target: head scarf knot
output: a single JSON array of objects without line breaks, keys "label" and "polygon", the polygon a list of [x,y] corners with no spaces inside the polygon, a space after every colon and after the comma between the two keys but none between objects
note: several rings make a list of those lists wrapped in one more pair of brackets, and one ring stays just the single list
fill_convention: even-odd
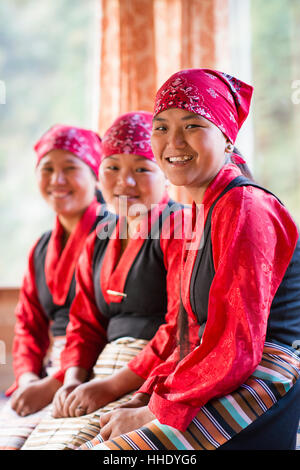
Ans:
[{"label": "head scarf knot", "polygon": [[101,139],[99,135],[93,131],[72,126],[60,125],[58,124],[51,127],[41,138],[35,145],[34,148],[37,154],[37,165],[46,154],[52,150],[56,149],[60,149],[68,151],[79,158],[90,167],[97,177],[101,158]]},{"label": "head scarf knot", "polygon": [[202,116],[210,121],[217,126],[230,141],[234,143],[238,132],[249,112],[250,103],[253,91],[251,86],[225,73],[207,69],[186,69],[178,72],[172,75],[162,86],[157,93],[155,103],[154,116],[163,111],[170,108],[181,108]]}]

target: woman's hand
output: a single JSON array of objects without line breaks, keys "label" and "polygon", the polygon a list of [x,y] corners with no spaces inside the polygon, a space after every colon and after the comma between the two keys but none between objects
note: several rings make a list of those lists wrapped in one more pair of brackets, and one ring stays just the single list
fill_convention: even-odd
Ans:
[{"label": "woman's hand", "polygon": [[92,412],[112,401],[114,401],[117,397],[114,393],[113,388],[109,379],[106,380],[94,379],[86,383],[81,384],[75,387],[73,386],[63,387],[59,392],[57,398],[56,396],[54,402],[53,415],[55,417],[78,417]]},{"label": "woman's hand", "polygon": [[65,414],[64,409],[64,405],[69,394],[80,384],[76,383],[73,383],[71,384],[63,385],[56,393],[53,400],[52,416],[55,418],[60,418],[70,416],[67,414]]},{"label": "woman's hand", "polygon": [[149,395],[145,393],[136,393],[129,401],[125,403],[118,406],[117,408],[137,408],[148,405],[150,399],[150,395]]},{"label": "woman's hand", "polygon": [[45,377],[45,379],[33,380],[29,382],[25,385],[20,386],[13,394],[11,400],[11,407],[21,416],[26,416],[30,414],[34,413],[40,410],[49,404],[52,400],[55,393],[61,385],[61,382],[51,377]]},{"label": "woman's hand", "polygon": [[74,389],[84,383],[88,379],[89,373],[86,369],[78,366],[72,366],[65,371],[64,384],[56,394],[53,400],[52,417],[57,418],[68,417],[69,415],[65,409],[65,403],[70,394],[74,391]]},{"label": "woman's hand", "polygon": [[57,418],[64,417],[75,417],[90,413],[100,408],[122,396],[132,391],[137,389],[143,384],[144,380],[132,371],[126,366],[125,366],[106,379],[94,379],[88,382],[85,382],[88,376],[88,372],[86,370],[76,367],[71,368],[66,371],[65,378],[65,383],[54,398],[53,416]]},{"label": "woman's hand", "polygon": [[100,416],[100,428],[101,426],[100,435],[105,441],[113,438],[120,435],[134,430],[139,428],[143,426],[149,422],[155,419],[155,415],[151,412],[148,406],[143,406],[136,408],[118,408],[110,412],[104,413]]}]

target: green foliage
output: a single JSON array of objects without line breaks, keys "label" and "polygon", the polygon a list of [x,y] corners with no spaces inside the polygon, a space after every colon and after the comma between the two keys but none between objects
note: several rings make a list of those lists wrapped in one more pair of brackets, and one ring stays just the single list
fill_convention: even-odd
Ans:
[{"label": "green foliage", "polygon": [[34,171],[35,161],[33,146],[39,137],[52,125],[59,122],[88,127],[92,127],[92,116],[91,103],[93,88],[92,80],[94,73],[92,61],[95,48],[94,35],[96,0],[42,0],[0,0],[0,79],[6,84],[6,103],[0,105],[0,213],[2,222],[0,236],[0,284],[12,285],[20,284],[26,263],[26,259],[29,247],[38,236],[52,225],[53,217],[41,199],[37,191]]},{"label": "green foliage", "polygon": [[300,112],[300,104],[296,105],[292,101],[292,84],[294,80],[300,80],[300,39],[299,32],[300,4],[299,0],[251,0],[252,42],[252,65],[254,85],[254,113],[255,176],[264,185],[276,193],[289,209],[296,221],[300,224],[300,158],[299,154]]}]

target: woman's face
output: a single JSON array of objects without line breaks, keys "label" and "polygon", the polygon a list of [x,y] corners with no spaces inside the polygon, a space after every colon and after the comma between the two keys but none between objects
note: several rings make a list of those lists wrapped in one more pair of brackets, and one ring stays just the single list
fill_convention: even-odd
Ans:
[{"label": "woman's face", "polygon": [[[101,164],[99,178],[101,191],[106,202],[116,213],[120,214],[120,208],[122,208],[123,215],[125,215],[123,210],[127,209],[126,216],[130,215],[130,208],[136,204],[144,206],[144,210],[140,212],[148,211],[151,207],[151,205],[158,204],[162,198],[166,188],[166,181],[164,175],[157,164],[144,157],[132,154],[115,154],[105,158]],[[134,216],[133,209],[130,216]]]},{"label": "woman's face", "polygon": [[55,149],[46,154],[41,160],[37,168],[37,177],[39,189],[41,194],[50,207],[59,215],[69,218],[80,217],[92,201],[95,195],[96,183],[96,179],[91,170],[86,164],[73,154],[67,151],[59,149]]},{"label": "woman's face", "polygon": [[205,118],[191,112],[177,108],[171,108],[158,114],[153,120],[152,145],[152,149],[157,162],[172,184],[185,186],[189,189],[196,188],[205,188],[216,175],[224,164],[225,156],[226,139],[222,132],[213,124]]}]

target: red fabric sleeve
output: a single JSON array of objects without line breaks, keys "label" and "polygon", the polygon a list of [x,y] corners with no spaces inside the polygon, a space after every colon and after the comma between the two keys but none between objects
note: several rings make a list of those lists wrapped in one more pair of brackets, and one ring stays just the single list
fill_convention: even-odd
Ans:
[{"label": "red fabric sleeve", "polygon": [[173,213],[168,217],[162,229],[160,244],[164,258],[164,262],[167,273],[166,281],[167,291],[167,312],[165,316],[165,323],[161,325],[153,338],[139,354],[129,362],[128,367],[135,373],[145,379],[150,375],[152,370],[167,359],[173,351],[177,343],[177,317],[179,308],[180,286],[180,269],[183,241],[183,235],[181,229],[183,225],[182,215],[183,211],[178,211],[175,215],[175,221]]},{"label": "red fabric sleeve", "polygon": [[[137,393],[145,393],[151,395],[155,388],[157,384],[162,383],[165,381],[169,374],[173,372],[178,364],[180,357],[179,344],[171,352],[171,354],[163,360],[158,363],[154,365],[149,375],[142,386],[139,389]],[[198,334],[199,330],[199,325],[194,318],[189,318],[189,342],[190,350],[193,350],[199,343],[199,338]]]},{"label": "red fabric sleeve", "polygon": [[[161,240],[161,246],[164,257],[164,261],[167,273],[167,291],[168,301],[167,312],[165,318],[165,323],[161,325],[153,339],[147,345],[128,365],[131,370],[146,380],[138,392],[151,394],[159,376],[164,373],[165,369],[169,371],[174,357],[174,364],[178,363],[179,352],[177,346],[178,340],[177,319],[179,310],[180,296],[180,270],[183,242],[184,228],[188,223],[190,215],[190,210],[172,214],[165,224],[163,228]],[[189,339],[191,347],[197,343],[199,326],[194,318],[189,318]]]},{"label": "red fabric sleeve", "polygon": [[69,321],[66,332],[66,345],[61,354],[61,370],[65,372],[68,368],[76,366],[81,367],[89,371],[94,365],[101,351],[107,342],[106,333],[107,320],[101,315],[96,304],[92,272],[92,261],[95,239],[97,235],[96,230],[88,237],[76,269],[76,294],[69,313]]},{"label": "red fabric sleeve", "polygon": [[212,217],[212,241],[215,276],[211,286],[208,309],[208,318],[201,344],[176,365],[170,360],[169,374],[159,377],[148,406],[161,423],[169,425],[184,431],[202,406],[214,397],[223,396],[234,390],[248,378],[260,362],[265,339],[268,317],[272,301],[291,259],[298,237],[297,228],[288,213],[275,198],[256,188],[249,187],[231,189],[217,204]]},{"label": "red fabric sleeve", "polygon": [[42,370],[44,358],[49,346],[49,322],[39,301],[35,284],[34,261],[34,253],[37,241],[30,251],[28,259],[28,265],[25,273],[18,303],[15,311],[16,319],[13,346],[13,365],[15,377],[15,383],[7,390],[6,394],[10,395],[18,386],[19,377],[26,372],[32,372],[40,376]]}]

